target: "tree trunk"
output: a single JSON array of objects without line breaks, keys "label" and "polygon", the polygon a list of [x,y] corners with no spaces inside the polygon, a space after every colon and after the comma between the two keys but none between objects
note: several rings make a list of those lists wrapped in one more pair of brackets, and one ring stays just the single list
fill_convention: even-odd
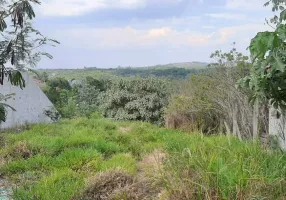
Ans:
[{"label": "tree trunk", "polygon": [[237,121],[236,119],[234,122],[236,127],[237,137],[238,137],[241,142],[242,140],[242,136],[240,131],[239,128]]},{"label": "tree trunk", "polygon": [[227,123],[224,121],[224,124],[226,129],[227,135],[231,135],[231,131]]},{"label": "tree trunk", "polygon": [[232,117],[233,124],[232,122],[233,126],[232,133],[235,137],[237,134],[237,124],[236,126],[237,122],[236,120],[237,116],[237,107],[235,104],[233,111],[233,119]]},{"label": "tree trunk", "polygon": [[258,126],[259,110],[259,105],[257,100],[254,105],[253,112],[253,141],[256,141],[257,140],[259,135],[258,134]]},{"label": "tree trunk", "polygon": [[219,129],[219,133],[222,137],[224,131],[223,130],[223,121],[224,120],[220,119],[220,125]]}]

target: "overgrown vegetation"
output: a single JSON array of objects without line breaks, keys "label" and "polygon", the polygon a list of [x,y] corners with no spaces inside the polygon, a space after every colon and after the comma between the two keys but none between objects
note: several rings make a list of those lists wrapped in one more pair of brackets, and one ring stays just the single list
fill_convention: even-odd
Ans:
[{"label": "overgrown vegetation", "polygon": [[[18,186],[14,190],[14,199],[28,199],[55,200],[76,199],[101,194],[97,199],[114,199],[118,195],[123,199],[135,199],[136,195],[150,199],[152,195],[156,199],[159,193],[168,199],[249,199],[254,198],[279,199],[286,195],[285,184],[286,158],[283,153],[264,149],[258,144],[241,142],[232,137],[220,136],[205,137],[199,134],[189,134],[157,127],[153,125],[140,122],[133,123],[125,122],[116,122],[99,118],[95,116],[88,118],[82,118],[71,120],[65,120],[56,124],[46,124],[36,125],[20,134],[11,132],[2,135],[3,143],[0,149],[1,173]],[[163,167],[156,173],[151,173],[152,177],[142,175],[139,162],[156,149],[166,153]],[[142,186],[142,181],[151,183]],[[126,196],[126,194],[133,195],[134,198]],[[98,185],[105,182],[104,186]]]},{"label": "overgrown vegetation", "polygon": [[[267,4],[273,3],[273,11],[281,10],[280,16],[276,16],[270,21],[276,25],[275,31],[258,33],[250,45],[251,59],[233,49],[226,53],[216,50],[211,56],[215,61],[204,71],[183,66],[158,66],[151,68],[128,68],[106,69],[88,68],[73,71],[67,70],[45,71],[37,76],[43,81],[43,90],[54,104],[64,119],[54,124],[43,124],[27,126],[25,131],[20,133],[9,131],[0,136],[0,176],[7,178],[13,188],[13,199],[17,200],[38,199],[42,200],[89,199],[107,200],[126,199],[167,199],[171,200],[196,199],[284,199],[286,195],[286,157],[284,152],[278,150],[279,144],[269,138],[269,104],[283,109],[285,105],[285,23],[286,15],[284,0],[271,0]],[[15,31],[25,31],[21,35],[22,41],[0,41],[1,58],[0,69],[5,69],[4,64],[9,61],[21,68],[25,62],[37,61],[34,56],[30,61],[31,51],[38,41],[40,46],[48,41],[57,42],[46,38],[25,42],[24,39],[31,33],[39,33],[27,22],[35,16],[28,0],[21,0],[12,6],[13,13],[4,13],[4,18],[13,14]],[[9,75],[14,85],[24,86],[20,73],[16,72],[16,79]],[[0,107],[0,121],[5,121],[6,113],[4,106],[9,106],[1,102]],[[0,18],[0,31],[6,29],[5,21]],[[28,47],[28,53],[17,51],[18,47]],[[8,97],[0,94],[0,101],[5,101]],[[35,53],[36,58],[41,55],[50,55],[43,53]],[[153,124],[163,126],[164,121],[168,130]],[[56,115],[52,119],[56,122],[60,116]],[[4,77],[2,72],[0,79],[1,86]],[[150,156],[157,155],[157,160]],[[266,142],[260,142],[266,138]]]},{"label": "overgrown vegetation", "polygon": [[[214,60],[205,72],[199,75],[192,75],[190,79],[180,84],[177,92],[173,93],[170,102],[167,107],[166,112],[166,126],[170,128],[179,128],[191,131],[201,131],[206,134],[231,134],[241,139],[261,138],[268,135],[268,103],[262,101],[254,106],[248,101],[253,92],[247,89],[242,89],[237,87],[237,82],[248,74],[251,67],[248,57],[238,52],[234,46],[229,52],[225,53],[221,51],[214,52],[211,56]],[[257,127],[257,131],[253,130]]]},{"label": "overgrown vegetation", "polygon": [[184,62],[183,64],[178,63],[177,65],[148,67],[138,67],[114,68],[107,69],[101,68],[96,68],[74,69],[58,69],[54,70],[50,69],[43,70],[39,70],[39,74],[43,73],[47,74],[49,78],[64,78],[70,80],[74,79],[79,80],[83,80],[89,76],[96,78],[111,78],[113,79],[125,77],[138,77],[145,78],[151,76],[160,78],[177,79],[186,79],[192,74],[197,74],[203,71],[207,66],[207,64],[202,65],[197,63],[198,67],[191,65],[192,67],[188,66],[184,66]]},{"label": "overgrown vegetation", "polygon": [[58,110],[64,118],[72,118],[80,116],[90,116],[91,113],[96,112],[100,112],[104,117],[111,118],[118,120],[132,120],[149,122],[159,124],[163,124],[164,120],[164,109],[168,102],[170,90],[167,86],[166,81],[153,78],[135,78],[108,80],[110,79],[95,79],[91,77],[86,77],[86,79],[71,87],[68,81],[62,78],[57,78],[48,80],[44,91],[48,97],[56,106]]},{"label": "overgrown vegetation", "polygon": [[274,25],[274,30],[272,31],[259,32],[251,41],[249,49],[251,54],[253,65],[250,75],[241,80],[241,84],[245,87],[250,88],[254,92],[252,96],[252,100],[265,100],[263,99],[269,100],[271,105],[272,105],[276,108],[281,107],[284,111],[286,108],[285,100],[286,96],[285,71],[286,56],[285,49],[286,45],[285,41],[286,37],[286,27],[285,23],[286,19],[286,6],[285,1],[279,0],[270,0],[264,5],[267,6],[272,5],[272,11],[281,13],[279,15],[275,15],[268,23]]}]

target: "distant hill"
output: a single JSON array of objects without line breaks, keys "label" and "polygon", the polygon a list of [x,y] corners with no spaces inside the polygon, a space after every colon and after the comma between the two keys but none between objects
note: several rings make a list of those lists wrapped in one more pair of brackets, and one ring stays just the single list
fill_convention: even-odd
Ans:
[{"label": "distant hill", "polygon": [[108,68],[86,67],[82,69],[41,69],[37,71],[41,72],[39,73],[44,72],[48,73],[49,77],[61,77],[65,78],[69,80],[73,79],[82,80],[86,77],[89,76],[97,78],[100,77],[107,77],[111,78],[120,77],[132,77],[137,76],[144,77],[153,76],[163,78],[179,79],[183,79],[187,78],[191,74],[195,74],[199,73],[207,67],[208,63],[196,62],[185,62],[183,63],[175,63],[145,67],[126,67]]},{"label": "distant hill", "polygon": [[200,69],[205,68],[207,67],[209,63],[201,62],[184,62],[180,63],[173,63],[162,65],[151,66],[147,68],[177,68],[194,69]]}]

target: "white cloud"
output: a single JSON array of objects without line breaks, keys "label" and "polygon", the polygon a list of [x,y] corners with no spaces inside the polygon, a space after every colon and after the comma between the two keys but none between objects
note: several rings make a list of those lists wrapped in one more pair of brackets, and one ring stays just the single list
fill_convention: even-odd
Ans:
[{"label": "white cloud", "polygon": [[241,9],[254,10],[258,10],[265,9],[264,5],[266,1],[264,0],[226,0],[226,8],[231,9]]},{"label": "white cloud", "polygon": [[[98,29],[94,29],[90,28],[73,30],[68,30],[69,35],[71,40],[75,41],[79,41],[80,44],[72,44],[72,46],[83,46],[88,48],[97,49],[119,49],[142,48],[152,48],[160,46],[166,46],[177,47],[181,45],[201,45],[206,44],[208,40],[213,34],[204,34],[187,31],[180,32],[170,28],[166,27],[159,28],[147,30],[136,29],[129,27],[124,28]],[[65,45],[71,45],[69,42]]]},{"label": "white cloud", "polygon": [[148,37],[152,37],[150,38],[157,37],[162,37],[166,36],[173,31],[169,28],[160,28],[158,29],[151,29],[148,33]]},{"label": "white cloud", "polygon": [[203,32],[187,30],[181,31],[172,28],[166,27],[151,29],[136,29],[129,26],[122,28],[104,28],[100,29],[96,28],[83,28],[64,30],[59,31],[54,37],[61,41],[62,45],[71,48],[98,49],[96,50],[115,50],[138,49],[170,48],[192,47],[217,48],[224,45],[228,45],[233,42],[242,43],[246,48],[245,40],[254,37],[257,32],[265,30],[267,27],[256,24],[249,24],[245,25],[220,28],[212,27],[211,32]]},{"label": "white cloud", "polygon": [[62,45],[78,48],[93,49],[108,49],[119,50],[138,48],[146,48],[150,49],[158,47],[174,47],[198,45],[206,45],[211,37],[215,34],[212,33],[203,34],[199,32],[185,31],[179,31],[166,27],[151,29],[142,30],[129,27],[122,28],[107,28],[105,29],[89,28],[71,29],[63,31],[58,32],[54,37],[61,41]]},{"label": "white cloud", "polygon": [[219,44],[223,44],[227,42],[235,42],[239,43],[246,38],[250,38],[254,37],[257,32],[264,31],[268,29],[268,27],[263,25],[257,24],[247,24],[245,25],[235,26],[231,27],[227,27],[219,29],[217,33],[217,43]]},{"label": "white cloud", "polygon": [[215,29],[217,27],[209,25],[206,25],[201,27],[204,29]]},{"label": "white cloud", "polygon": [[210,13],[208,14],[204,14],[207,16],[218,19],[222,19],[235,20],[243,20],[247,19],[247,15],[243,14],[227,13]]},{"label": "white cloud", "polygon": [[104,9],[133,9],[143,7],[150,4],[168,4],[177,3],[181,1],[182,0],[155,0],[157,1],[151,0],[44,0],[41,7],[40,8],[40,13],[47,16],[71,16],[80,15],[84,14],[88,12]]}]

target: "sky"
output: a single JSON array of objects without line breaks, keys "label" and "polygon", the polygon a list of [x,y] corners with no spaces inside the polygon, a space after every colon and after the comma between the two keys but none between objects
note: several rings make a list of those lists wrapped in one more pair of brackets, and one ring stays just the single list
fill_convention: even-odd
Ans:
[{"label": "sky", "polygon": [[36,7],[36,19],[34,24],[45,36],[58,40],[61,44],[56,47],[45,47],[44,49],[53,55],[53,60],[43,59],[39,64],[38,68],[75,68],[92,67],[105,68],[123,66],[131,66],[136,67],[163,64],[194,61],[205,62],[210,62],[210,54],[216,50],[228,51],[232,47],[232,43],[236,41],[236,48],[245,54],[249,54],[247,48],[251,40],[258,32],[271,29],[265,22],[265,18],[270,18],[273,14],[270,7],[264,7],[265,0],[43,0],[41,5]]}]

